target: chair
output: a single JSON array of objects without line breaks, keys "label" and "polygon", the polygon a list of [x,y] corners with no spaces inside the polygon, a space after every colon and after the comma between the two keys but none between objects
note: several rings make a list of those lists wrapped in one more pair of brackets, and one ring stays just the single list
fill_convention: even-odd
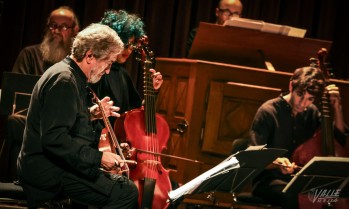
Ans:
[{"label": "chair", "polygon": [[4,204],[9,205],[26,206],[26,196],[21,186],[18,185],[14,183],[5,183],[1,182],[0,185],[0,204],[2,205]]},{"label": "chair", "polygon": [[[10,183],[8,183],[0,182],[0,208],[28,208],[27,197],[23,189],[19,184],[19,183],[15,181],[16,182]],[[61,209],[70,208],[70,200],[66,198],[61,198],[63,199],[58,199],[50,200],[37,207],[29,207],[29,209],[34,209],[38,208],[43,209]]]},{"label": "chair", "polygon": [[[31,93],[34,86],[40,77],[40,76],[29,75],[9,72],[3,72],[2,79],[1,89],[0,108],[0,121],[1,125],[0,130],[0,165],[3,169],[0,176],[1,180],[5,182],[10,182],[15,179],[16,165],[16,161],[18,153],[20,149],[21,142],[14,142],[13,140],[6,137],[5,134],[8,130],[4,130],[6,129],[9,123],[9,116],[14,115],[12,116],[26,115],[26,110],[29,105]],[[24,124],[17,128],[23,128],[23,130],[19,129],[13,132],[23,136]]]}]

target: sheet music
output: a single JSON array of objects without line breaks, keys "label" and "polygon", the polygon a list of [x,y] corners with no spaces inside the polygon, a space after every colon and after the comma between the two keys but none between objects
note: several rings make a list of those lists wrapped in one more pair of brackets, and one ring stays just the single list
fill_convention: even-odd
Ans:
[{"label": "sheet music", "polygon": [[304,38],[305,35],[307,30],[305,29],[293,27],[286,25],[282,25],[270,23],[259,20],[250,19],[237,17],[232,17],[224,22],[223,26],[232,26],[251,29],[258,30],[264,32],[279,34],[289,36],[301,38]]},{"label": "sheet music", "polygon": [[266,147],[266,143],[265,145],[260,145],[250,146],[244,151],[253,150],[261,150],[265,148]]},{"label": "sheet music", "polygon": [[217,173],[220,172],[224,171],[226,169],[235,169],[240,167],[238,160],[234,157],[229,157],[228,159],[222,162],[216,166],[190,181],[177,189],[169,192],[169,199],[174,201],[175,200],[186,194],[189,194],[197,188],[201,183]]}]

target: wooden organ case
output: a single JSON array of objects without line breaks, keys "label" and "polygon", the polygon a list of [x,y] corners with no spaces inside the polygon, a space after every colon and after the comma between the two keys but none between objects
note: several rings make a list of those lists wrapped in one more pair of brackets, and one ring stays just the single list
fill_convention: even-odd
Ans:
[{"label": "wooden organ case", "polygon": [[[180,183],[186,183],[219,163],[226,157],[231,154],[232,144],[235,139],[247,137],[250,126],[255,113],[260,105],[267,100],[276,97],[282,92],[288,90],[288,85],[291,74],[296,68],[309,65],[308,58],[315,57],[319,48],[330,48],[331,42],[301,38],[290,37],[246,29],[220,26],[201,22],[190,53],[190,59],[162,58],[157,58],[157,70],[162,73],[164,81],[157,99],[157,111],[165,116],[171,128],[171,134],[166,153],[199,161],[204,163],[196,163],[170,158],[162,158],[164,166],[171,170],[170,175],[172,179]],[[332,80],[341,89],[343,111],[345,120],[349,119],[349,99],[348,94],[343,92],[349,92],[349,81]],[[274,64],[275,71],[268,70],[263,65],[266,60]],[[232,59],[235,54],[240,59]]]}]

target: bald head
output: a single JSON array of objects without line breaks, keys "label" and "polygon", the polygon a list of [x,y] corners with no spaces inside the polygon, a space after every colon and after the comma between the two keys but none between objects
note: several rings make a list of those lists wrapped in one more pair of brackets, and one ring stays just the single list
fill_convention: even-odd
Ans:
[{"label": "bald head", "polygon": [[73,10],[69,7],[65,6],[62,6],[57,9],[53,10],[48,18],[47,23],[48,25],[53,22],[56,23],[62,24],[71,27],[73,27],[74,32],[76,33],[79,31],[80,27],[80,25],[77,17]]},{"label": "bald head", "polygon": [[78,19],[74,12],[70,7],[62,6],[57,9],[53,10],[50,14],[47,20],[47,28],[43,39],[40,45],[40,49],[43,56],[43,61],[53,64],[61,60],[69,54],[73,39],[79,31],[80,27]]},{"label": "bald head", "polygon": [[221,0],[219,3],[217,8],[216,9],[216,14],[217,18],[216,23],[220,25],[223,25],[226,20],[233,16],[241,16],[243,6],[240,0]]},{"label": "bald head", "polygon": [[218,5],[220,7],[224,7],[235,6],[241,8],[242,8],[242,4],[240,0],[221,0]]}]

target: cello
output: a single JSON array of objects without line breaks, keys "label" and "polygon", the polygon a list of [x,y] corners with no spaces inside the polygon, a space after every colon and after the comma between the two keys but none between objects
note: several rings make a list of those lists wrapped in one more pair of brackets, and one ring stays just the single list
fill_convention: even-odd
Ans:
[{"label": "cello", "polygon": [[169,127],[165,119],[160,115],[156,113],[155,105],[156,99],[156,93],[153,87],[152,76],[148,69],[154,68],[155,59],[152,52],[149,50],[147,37],[145,36],[138,40],[137,46],[135,50],[140,56],[138,59],[142,64],[144,72],[144,104],[142,108],[132,110],[123,114],[115,121],[114,128],[115,132],[120,140],[129,144],[132,148],[137,150],[133,157],[138,165],[130,167],[130,179],[134,181],[139,191],[138,201],[141,208],[163,209],[168,207],[168,192],[172,190],[171,183],[169,177],[169,171],[162,166],[160,156],[161,151],[166,148],[167,142],[169,138]]},{"label": "cello", "polygon": [[[321,97],[321,100],[318,107],[321,113],[321,127],[319,127],[312,137],[295,149],[291,160],[297,164],[302,166],[309,162],[314,156],[327,156],[344,157],[348,157],[349,155],[343,146],[336,140],[334,136],[333,125],[333,118],[331,108],[331,104],[329,98],[329,94],[326,89],[325,89]],[[344,208],[349,204],[349,200],[345,198],[340,198],[335,201],[337,202],[329,202],[316,205],[312,201],[311,203],[306,195],[299,195],[299,202],[300,208],[334,208],[334,207],[339,209]],[[325,78],[326,85],[330,83],[331,74],[328,70],[325,63],[325,58],[327,55],[327,51],[324,47],[317,52],[318,57],[317,59],[311,58],[311,66],[320,68]]]},{"label": "cello", "polygon": [[[347,152],[342,145],[340,145],[334,137],[333,124],[333,120],[330,102],[328,92],[325,90],[322,95],[319,107],[321,114],[321,126],[314,134],[311,138],[296,148],[292,156],[292,160],[298,165],[303,166],[308,162],[315,156],[334,156],[347,157],[349,156]],[[327,68],[325,62],[325,58],[327,55],[327,50],[323,48],[317,51],[318,59],[311,59],[311,66],[318,67],[320,68],[326,80],[324,81],[328,84],[330,80],[330,73]]]}]

